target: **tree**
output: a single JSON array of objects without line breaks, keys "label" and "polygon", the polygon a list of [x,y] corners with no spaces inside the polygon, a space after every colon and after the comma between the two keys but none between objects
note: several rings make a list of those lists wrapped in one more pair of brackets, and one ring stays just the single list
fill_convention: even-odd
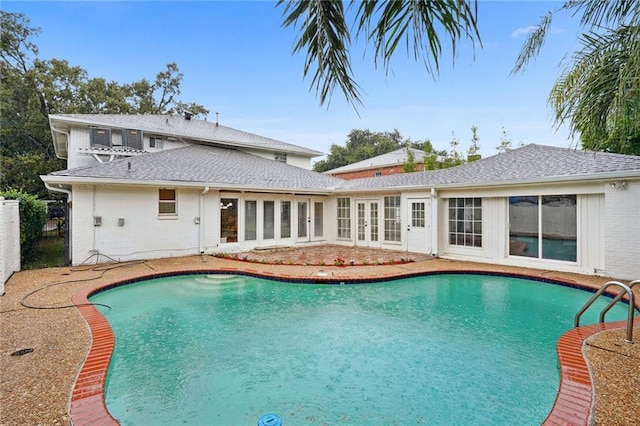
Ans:
[{"label": "tree", "polygon": [[424,170],[435,170],[441,167],[441,162],[438,161],[439,152],[435,151],[431,142],[429,139],[426,139],[423,144],[423,148],[424,154],[423,156]]},{"label": "tree", "polygon": [[513,73],[521,72],[530,60],[539,54],[555,14],[565,10],[580,16],[580,23],[584,31],[580,38],[581,48],[574,55],[551,90],[549,100],[554,112],[556,125],[567,123],[572,136],[578,136],[583,147],[587,149],[627,153],[640,155],[640,3],[633,0],[607,1],[595,0],[567,0],[558,9],[548,12],[527,39],[514,66]]},{"label": "tree", "polygon": [[500,144],[496,147],[496,150],[500,153],[505,153],[510,151],[513,149],[511,141],[507,134],[504,124],[502,127],[501,138]]},{"label": "tree", "polygon": [[344,147],[334,144],[331,145],[330,152],[326,159],[316,162],[313,167],[313,171],[323,172],[387,153],[402,148],[406,143],[397,129],[390,132],[372,132],[367,129],[354,129],[347,135],[347,141]]},{"label": "tree", "polygon": [[458,139],[456,137],[454,132],[452,132],[452,138],[450,144],[451,150],[445,153],[440,168],[448,168],[463,164],[465,162],[463,157],[457,150],[459,143]]},{"label": "tree", "polygon": [[408,55],[412,54],[415,60],[422,59],[428,75],[435,76],[439,73],[439,62],[443,49],[441,37],[448,39],[455,58],[457,43],[463,38],[468,38],[474,46],[480,39],[477,23],[477,1],[473,0],[365,1],[349,1],[347,9],[352,9],[353,23],[347,23],[344,2],[339,0],[311,0],[307,1],[279,0],[277,5],[283,7],[283,27],[300,26],[300,31],[293,48],[294,54],[306,50],[306,56],[303,73],[305,77],[312,73],[311,89],[315,89],[321,105],[328,104],[335,88],[339,86],[347,101],[356,109],[361,105],[361,90],[353,75],[349,51],[359,36],[373,43],[374,53],[374,66],[382,65],[387,73],[396,47],[405,44]]},{"label": "tree", "polygon": [[33,194],[29,194],[23,191],[11,188],[4,191],[0,191],[0,196],[6,199],[14,199],[19,200],[20,232],[21,257],[22,261],[26,261],[34,252],[37,243],[41,236],[41,232],[46,221],[46,206],[45,202],[37,199]]},{"label": "tree", "polygon": [[175,63],[167,63],[167,69],[157,74],[153,82],[143,79],[137,82],[122,84],[100,78],[90,78],[85,70],[78,66],[72,66],[66,60],[58,59],[44,60],[38,57],[38,49],[32,38],[40,33],[40,29],[30,27],[28,18],[23,14],[0,11],[0,123],[0,155],[2,159],[2,179],[0,183],[0,190],[12,187],[33,191],[42,197],[47,196],[47,192],[37,175],[64,168],[64,163],[55,157],[48,120],[48,114],[69,113],[159,114],[180,113],[187,109],[196,116],[209,114],[201,104],[181,102],[178,97],[183,76]]},{"label": "tree", "polygon": [[403,165],[402,164],[402,169],[403,173],[410,173],[418,171],[418,167],[416,162],[414,153],[412,149],[411,144],[407,144],[406,151],[407,155],[407,159]]},{"label": "tree", "polygon": [[467,152],[467,161],[470,162],[478,160],[482,157],[479,154],[480,146],[478,145],[479,139],[477,132],[477,128],[474,124],[471,128],[472,133],[471,144]]}]

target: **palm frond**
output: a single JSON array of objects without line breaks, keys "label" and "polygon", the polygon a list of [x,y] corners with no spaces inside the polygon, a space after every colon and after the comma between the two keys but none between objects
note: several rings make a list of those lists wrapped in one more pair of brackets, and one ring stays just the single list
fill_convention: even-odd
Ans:
[{"label": "palm frond", "polygon": [[553,12],[550,11],[542,17],[539,23],[535,28],[535,30],[529,33],[515,63],[514,67],[511,72],[512,75],[521,72],[530,61],[538,55],[544,44],[548,30],[552,22]]},{"label": "palm frond", "polygon": [[[315,68],[311,84],[319,97],[321,105],[328,103],[336,86],[340,87],[348,102],[355,106],[362,105],[360,88],[353,78],[351,65],[348,50],[350,46],[350,35],[345,19],[343,2],[338,0],[311,0],[307,1],[289,1],[285,4],[283,14],[284,18],[283,27],[296,26],[301,22],[301,29],[294,46],[294,54],[306,49],[306,56],[303,73],[305,77]],[[279,0],[278,5],[284,4],[284,0]]]},{"label": "palm frond", "polygon": [[[399,45],[404,44],[408,55],[412,55],[416,61],[421,58],[430,76],[439,72],[439,59],[442,53],[441,30],[448,35],[454,59],[456,54],[457,42],[464,37],[481,43],[477,23],[477,3],[459,0],[445,0],[423,1],[418,0],[377,2],[369,0],[361,3],[357,13],[358,19],[358,34],[365,32],[374,45],[376,67],[381,61],[384,68],[388,71],[391,59]],[[370,23],[377,17],[377,24],[371,27]]]},{"label": "palm frond", "polygon": [[[355,12],[354,37],[362,36],[373,43],[375,53],[374,60],[376,67],[380,61],[388,72],[391,59],[399,45],[403,44],[415,60],[422,59],[430,76],[439,72],[439,61],[443,48],[440,37],[443,32],[448,36],[455,58],[457,44],[464,36],[474,42],[480,40],[477,24],[477,0],[421,0],[385,1],[365,0],[358,2],[351,0],[350,6],[358,5]],[[336,86],[340,87],[348,102],[355,107],[361,105],[360,88],[353,77],[349,54],[351,34],[346,22],[343,1],[324,0],[289,1],[279,0],[277,6],[283,6],[283,27],[300,25],[300,32],[294,46],[294,53],[306,51],[304,70],[305,77],[315,69],[311,85],[319,95],[321,104],[328,102]]]},{"label": "palm frond", "polygon": [[588,32],[580,37],[582,48],[574,54],[572,61],[565,69],[554,85],[549,96],[549,102],[554,111],[557,126],[567,122],[572,136],[579,136],[583,147],[590,149],[611,149],[617,152],[626,152],[629,138],[640,137],[640,39],[635,35],[638,28],[622,26],[614,30],[610,30],[603,33]]}]

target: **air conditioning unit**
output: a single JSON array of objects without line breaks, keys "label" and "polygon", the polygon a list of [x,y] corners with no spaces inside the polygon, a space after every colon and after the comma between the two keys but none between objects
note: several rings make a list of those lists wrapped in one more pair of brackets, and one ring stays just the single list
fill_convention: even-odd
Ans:
[{"label": "air conditioning unit", "polygon": [[137,150],[143,150],[143,134],[141,130],[129,129],[124,129],[122,132],[122,146],[125,148]]}]

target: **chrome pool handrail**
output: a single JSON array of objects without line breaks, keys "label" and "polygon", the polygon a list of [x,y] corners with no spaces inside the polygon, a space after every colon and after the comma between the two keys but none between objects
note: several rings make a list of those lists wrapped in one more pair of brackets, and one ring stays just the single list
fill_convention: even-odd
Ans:
[{"label": "chrome pool handrail", "polygon": [[[634,294],[630,287],[618,281],[609,281],[602,286],[585,304],[575,316],[574,321],[574,326],[578,328],[581,315],[584,313],[607,288],[614,285],[619,287],[624,291],[615,296],[619,299],[610,302],[610,305],[619,301],[625,292],[628,296],[628,300],[629,308],[626,327],[626,341],[632,343],[633,341],[632,337],[633,331],[633,317],[635,306]],[[601,312],[600,318],[600,322],[604,323],[604,316]],[[604,307],[608,312],[610,306]],[[640,280],[637,280],[632,282],[633,284]]]},{"label": "chrome pool handrail", "polygon": [[[605,318],[606,313],[620,300],[621,300],[625,293],[621,292],[601,311],[599,321],[600,319],[600,323],[603,323]],[[635,285],[640,285],[640,279],[632,281],[628,284],[629,289],[633,289]]]}]

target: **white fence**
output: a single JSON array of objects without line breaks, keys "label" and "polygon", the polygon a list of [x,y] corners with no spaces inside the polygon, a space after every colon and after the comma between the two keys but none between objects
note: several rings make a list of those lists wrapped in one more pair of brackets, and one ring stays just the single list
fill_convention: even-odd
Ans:
[{"label": "white fence", "polygon": [[0,295],[4,295],[4,284],[14,272],[19,271],[21,267],[20,258],[20,232],[19,209],[19,200],[6,200],[0,196],[0,291]]}]

